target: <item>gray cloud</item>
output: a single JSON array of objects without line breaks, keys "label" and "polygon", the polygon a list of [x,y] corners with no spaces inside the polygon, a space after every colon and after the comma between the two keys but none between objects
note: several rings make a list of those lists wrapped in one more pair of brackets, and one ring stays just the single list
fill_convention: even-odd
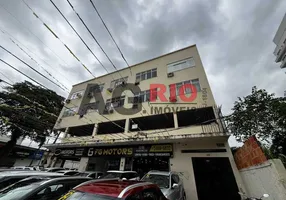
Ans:
[{"label": "gray cloud", "polygon": [[[282,0],[274,1],[230,1],[226,0],[214,1],[179,1],[140,0],[102,1],[98,0],[94,2],[130,64],[134,64],[189,45],[197,44],[206,71],[215,97],[218,104],[222,104],[225,113],[229,113],[232,106],[237,97],[249,94],[252,86],[256,85],[278,95],[282,95],[285,88],[285,74],[274,61],[273,51],[275,46],[271,41],[285,12],[286,2]],[[53,35],[37,20],[21,1],[11,0],[0,0],[0,4],[6,8],[49,47],[48,48],[19,24],[0,7],[0,25],[45,61],[45,63],[33,54],[34,58],[53,74],[59,80],[70,88],[72,84],[92,78]],[[49,1],[41,1],[27,0],[28,3],[36,12],[61,38],[84,63],[98,76],[106,73],[78,38]],[[126,66],[97,15],[93,9],[89,1],[71,1],[75,8],[115,64],[118,69]],[[115,70],[81,23],[66,1],[54,0],[56,4],[110,72]],[[0,50],[0,57],[7,60],[29,75],[61,94],[66,95],[58,88],[37,75],[15,59]],[[0,34],[0,43],[41,71],[38,67],[2,34]],[[14,81],[21,81],[26,79],[0,63],[1,70],[8,74]],[[56,53],[60,59],[52,53],[49,48]],[[51,66],[46,66],[46,62]]]}]

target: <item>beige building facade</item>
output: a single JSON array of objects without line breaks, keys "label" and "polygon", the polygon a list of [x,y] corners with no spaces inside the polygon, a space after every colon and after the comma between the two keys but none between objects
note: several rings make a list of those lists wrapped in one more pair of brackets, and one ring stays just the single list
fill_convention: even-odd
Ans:
[{"label": "beige building facade", "polygon": [[[204,69],[196,45],[188,47],[132,66],[73,86],[72,90],[55,125],[55,129],[64,132],[65,137],[60,144],[46,146],[55,153],[53,163],[60,163],[55,160],[61,160],[63,165],[66,160],[78,161],[80,170],[94,170],[98,171],[115,170],[135,170],[142,175],[150,170],[177,171],[180,175],[184,182],[187,199],[200,200],[219,197],[223,199],[239,199],[238,190],[243,190],[243,185],[227,142],[229,135],[227,134],[220,109],[216,104]],[[98,103],[98,95],[103,98],[105,108],[101,108],[102,104]],[[122,94],[114,95],[119,89]],[[129,110],[119,110],[124,107]]]}]

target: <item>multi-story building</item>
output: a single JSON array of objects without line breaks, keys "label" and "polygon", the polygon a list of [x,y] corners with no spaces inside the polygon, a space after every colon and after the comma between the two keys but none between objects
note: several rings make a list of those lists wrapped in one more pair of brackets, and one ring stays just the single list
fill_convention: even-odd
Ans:
[{"label": "multi-story building", "polygon": [[285,68],[286,66],[286,14],[285,14],[283,19],[277,31],[273,40],[273,41],[276,45],[276,47],[274,51],[274,55],[276,56],[275,62],[279,63],[280,61],[281,63],[280,67],[283,68]]},{"label": "multi-story building", "polygon": [[65,137],[60,144],[46,146],[55,153],[55,158],[65,161],[79,161],[79,170],[95,170],[99,171],[114,170],[135,170],[142,175],[150,170],[177,171],[183,178],[188,199],[210,199],[218,194],[221,199],[240,199],[238,193],[238,187],[243,187],[227,141],[229,136],[226,132],[219,107],[217,107],[196,46],[194,45],[135,65],[103,76],[74,85],[63,109],[55,125],[55,129],[65,132]]}]

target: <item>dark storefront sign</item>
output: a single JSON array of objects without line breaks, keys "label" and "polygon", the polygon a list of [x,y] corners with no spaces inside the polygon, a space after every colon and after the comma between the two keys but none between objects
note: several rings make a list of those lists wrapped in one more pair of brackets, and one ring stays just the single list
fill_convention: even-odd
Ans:
[{"label": "dark storefront sign", "polygon": [[171,157],[173,153],[173,151],[172,144],[158,144],[154,145],[144,145],[136,146],[104,147],[99,148],[97,147],[88,147],[74,148],[56,149],[55,154],[56,156],[63,157],[83,157],[81,156],[88,157],[108,157],[112,156],[129,157],[145,157],[150,156]]},{"label": "dark storefront sign", "polygon": [[42,151],[33,150],[23,149],[18,149],[17,148],[13,149],[9,154],[9,157],[19,158],[23,158],[23,159],[25,158],[39,160],[43,157],[44,152]]}]

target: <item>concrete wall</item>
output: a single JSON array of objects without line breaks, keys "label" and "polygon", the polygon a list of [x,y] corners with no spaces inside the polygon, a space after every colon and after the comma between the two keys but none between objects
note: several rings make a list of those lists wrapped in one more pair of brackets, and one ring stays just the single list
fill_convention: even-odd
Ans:
[{"label": "concrete wall", "polygon": [[[219,138],[203,139],[195,139],[178,143],[175,143],[173,147],[174,151],[174,158],[170,158],[170,167],[172,171],[180,172],[184,175],[180,176],[183,180],[187,198],[189,200],[198,200],[193,166],[192,161],[192,157],[228,157],[230,161],[239,190],[244,190],[244,186],[238,170],[235,163],[230,149],[228,145],[226,137],[217,137]],[[181,150],[186,149],[218,149],[220,148],[227,149],[227,152],[221,153],[181,153]],[[218,147],[216,143],[223,143],[225,147]]]},{"label": "concrete wall", "polygon": [[240,173],[246,188],[246,195],[253,197],[260,197],[266,193],[271,196],[266,200],[286,200],[286,172],[281,160],[277,159],[273,160],[269,160],[261,165],[255,166],[240,170]]}]

